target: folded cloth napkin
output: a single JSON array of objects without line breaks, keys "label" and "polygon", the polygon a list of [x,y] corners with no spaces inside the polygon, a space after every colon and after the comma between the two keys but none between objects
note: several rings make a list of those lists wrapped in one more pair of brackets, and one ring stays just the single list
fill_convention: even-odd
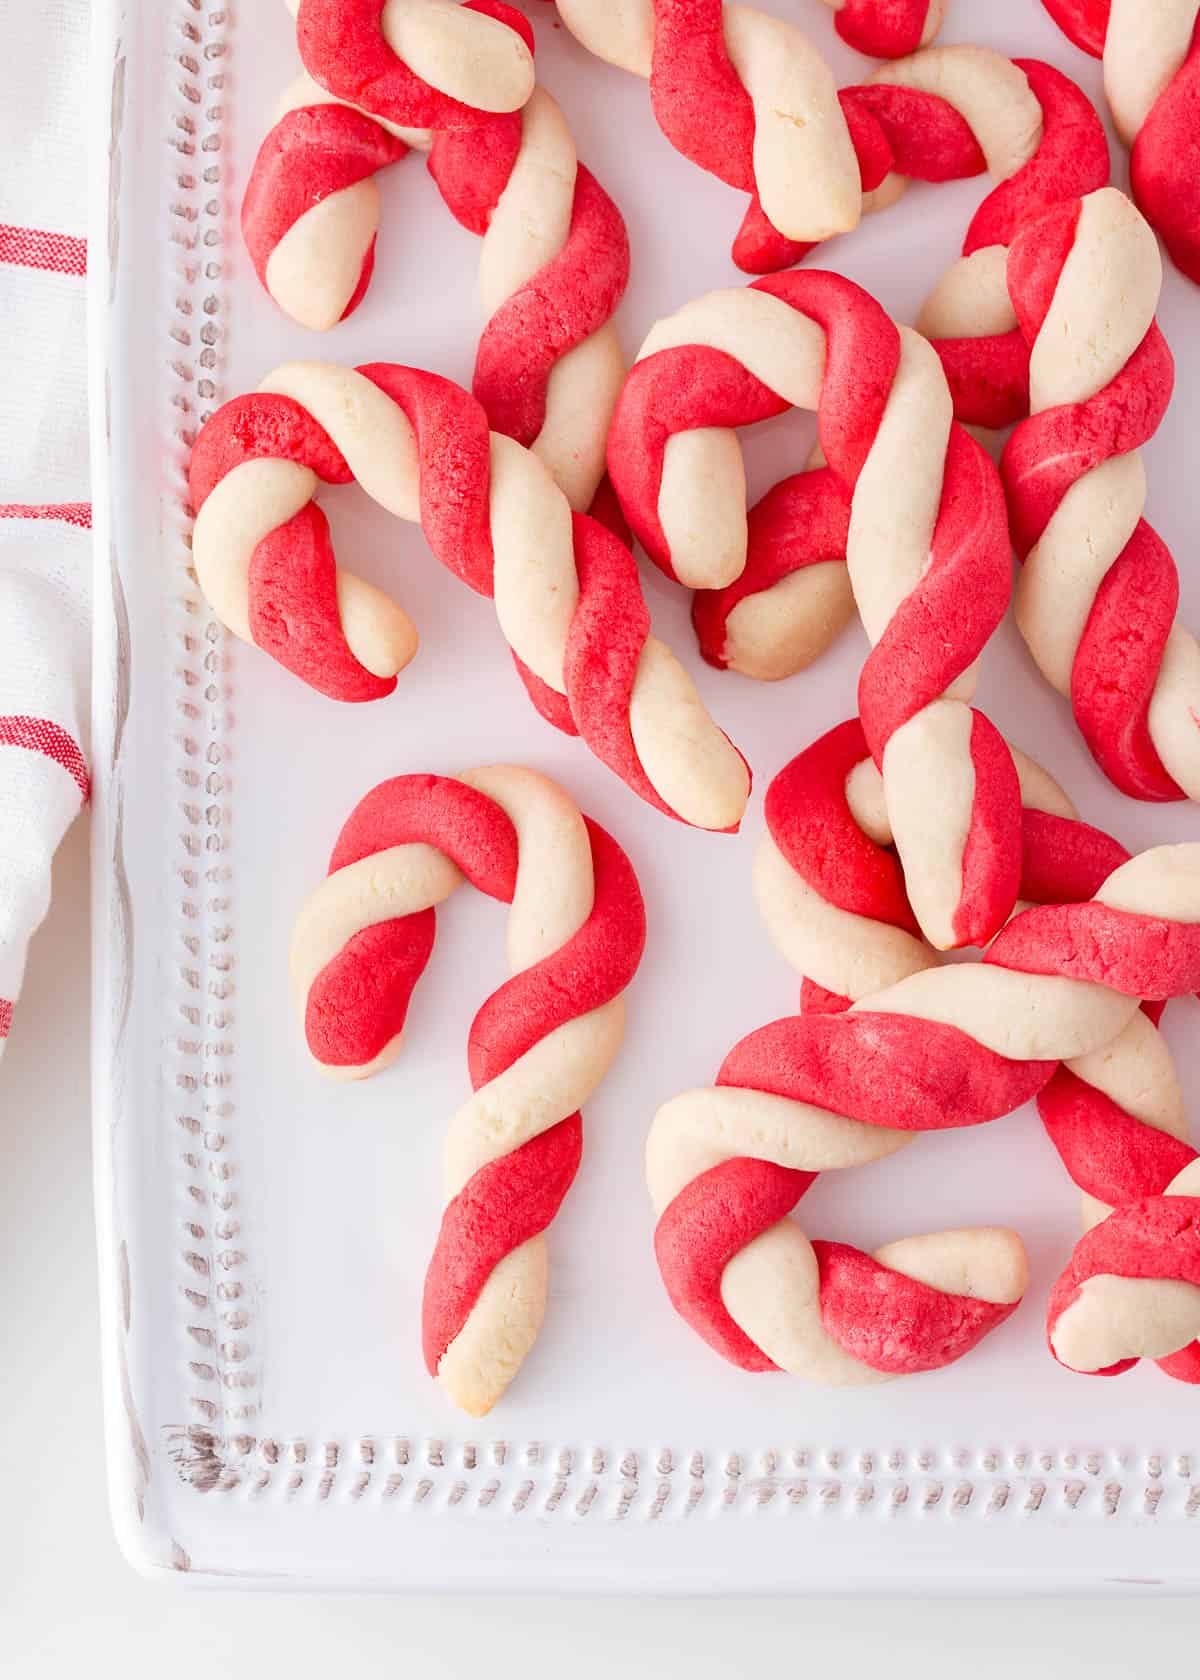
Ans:
[{"label": "folded cloth napkin", "polygon": [[85,168],[80,149],[80,114],[86,107],[88,0],[0,0],[0,154],[6,161],[0,176],[0,319],[4,323],[0,386],[0,1051],[7,1037],[30,938],[49,908],[51,859],[67,828],[88,798],[88,709],[91,521],[86,404],[85,279]]}]

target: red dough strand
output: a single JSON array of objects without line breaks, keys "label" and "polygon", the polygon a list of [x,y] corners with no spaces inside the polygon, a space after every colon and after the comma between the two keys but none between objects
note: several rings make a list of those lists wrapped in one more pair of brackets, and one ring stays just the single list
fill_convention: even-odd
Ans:
[{"label": "red dough strand", "polygon": [[335,556],[325,514],[312,502],[285,524],[277,527],[257,544],[249,571],[249,625],[256,644],[309,685],[340,700],[365,703],[392,693],[397,679],[378,677],[355,660],[343,636],[337,596]]},{"label": "red dough strand", "polygon": [[1075,45],[1094,57],[1102,57],[1112,0],[1042,0],[1044,7],[1059,27]]},{"label": "red dough strand", "polygon": [[914,52],[921,46],[932,0],[844,0],[835,15],[835,26],[839,35],[851,46],[870,56],[884,58],[901,57]]},{"label": "red dough strand", "polygon": [[1035,904],[1081,903],[1093,898],[1113,871],[1129,860],[1130,853],[1112,837],[1084,822],[1035,809],[1025,809],[1022,820],[1023,840],[1020,898]]},{"label": "red dough strand", "polygon": [[1179,600],[1179,578],[1173,555],[1155,531],[1142,519],[1100,585],[1081,638],[1072,669],[1071,704],[1082,735],[1099,766],[1114,784],[1135,798],[1158,801],[1179,799],[1184,795],[1163,765],[1149,732],[1149,709]]},{"label": "red dough strand", "polygon": [[1131,155],[1131,181],[1133,196],[1150,223],[1159,232],[1174,263],[1191,280],[1200,284],[1200,19],[1187,58],[1153,106],[1134,143]]},{"label": "red dough strand", "polygon": [[1097,983],[1132,997],[1157,1000],[1186,995],[1200,983],[1200,925],[1119,910],[1099,902],[1082,904],[1037,906],[1025,912],[1002,929],[983,961],[1030,974],[1052,974]]},{"label": "red dough strand", "polygon": [[582,1121],[577,1114],[536,1137],[507,1156],[480,1169],[445,1209],[433,1258],[427,1271],[422,1308],[422,1348],[427,1371],[435,1376],[444,1353],[462,1329],[485,1283],[505,1257],[549,1227],[574,1179],[582,1156]]},{"label": "red dough strand", "polygon": [[289,398],[271,394],[253,394],[229,400],[209,420],[198,437],[189,464],[189,490],[193,513],[198,512],[217,484],[243,462],[258,459],[284,459],[309,468],[326,483],[346,484],[354,477],[336,445],[304,407]]},{"label": "red dough strand", "polygon": [[992,930],[1003,921],[1017,897],[1022,851],[1022,820],[1019,781],[1009,748],[995,726],[978,710],[972,712],[971,757],[977,791],[962,860],[963,883],[962,900],[955,918],[955,931],[960,946],[985,943]]},{"label": "red dough strand", "polygon": [[878,1013],[863,1009],[845,1014],[784,1017],[749,1034],[729,1052],[718,1073],[716,1085],[733,1085],[824,1107],[866,1123],[907,1131],[928,1131],[985,1123],[1011,1112],[1036,1095],[1054,1071],[1055,1062],[1013,1061],[985,1048],[956,1027],[902,1015]]},{"label": "red dough strand", "polygon": [[559,361],[612,318],[624,293],[629,276],[629,246],[624,221],[612,200],[586,168],[578,167],[569,237],[562,251],[492,315],[479,341],[472,391],[485,409],[492,428],[530,447],[543,428],[550,375]]},{"label": "red dough strand", "polygon": [[1183,1141],[1138,1121],[1099,1091],[1062,1067],[1039,1096],[1038,1105],[1043,1124],[1067,1171],[1081,1190],[1110,1206],[1117,1206],[1159,1193],[1198,1156],[1196,1151]]},{"label": "red dough strand", "polygon": [[1019,1302],[1000,1304],[944,1292],[881,1264],[875,1257],[842,1243],[815,1241],[813,1247],[819,1263],[822,1323],[827,1332],[851,1355],[873,1369],[894,1377],[939,1369],[962,1358],[1011,1316]]}]

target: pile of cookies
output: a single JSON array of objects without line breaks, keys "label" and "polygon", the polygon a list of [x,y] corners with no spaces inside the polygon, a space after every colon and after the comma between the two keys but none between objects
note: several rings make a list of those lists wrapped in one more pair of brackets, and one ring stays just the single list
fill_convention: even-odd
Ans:
[{"label": "pile of cookies", "polygon": [[[335,701],[384,699],[417,650],[417,629],[399,603],[338,565],[318,490],[350,482],[422,532],[447,569],[490,600],[531,703],[668,820],[736,833],[751,794],[751,768],[704,706],[684,661],[652,634],[632,545],[687,591],[702,657],[765,683],[801,672],[858,616],[870,642],[852,718],[803,749],[769,784],[753,884],[768,934],[801,977],[800,1009],[736,1043],[711,1087],[680,1094],[655,1115],[645,1149],[656,1255],[670,1302],[716,1352],[746,1371],[786,1370],[825,1383],[868,1383],[951,1364],[1014,1312],[1028,1284],[1021,1239],[1000,1227],[903,1236],[874,1253],[807,1236],[790,1214],[818,1174],[884,1158],[924,1132],[997,1120],[1032,1099],[1083,1201],[1084,1236],[1049,1299],[1049,1349],[1072,1371],[1112,1375],[1147,1357],[1176,1379],[1200,1383],[1200,1168],[1158,1019],[1165,1001],[1200,990],[1200,842],[1130,854],[1081,818],[1058,784],[972,704],[981,655],[1010,605],[1039,672],[1067,700],[1099,771],[1132,800],[1200,800],[1200,643],[1174,618],[1180,586],[1171,551],[1142,516],[1150,485],[1141,454],[1172,397],[1173,358],[1155,319],[1166,252],[1200,283],[1200,0],[1042,0],[1072,42],[1103,59],[1106,99],[1131,156],[1132,199],[1112,186],[1101,117],[1069,77],[1046,63],[936,42],[947,0],[829,0],[840,35],[883,63],[845,89],[794,22],[721,0],[557,0],[557,18],[587,51],[648,81],[654,117],[677,150],[748,198],[732,258],[753,281],[694,299],[654,325],[628,368],[613,319],[631,270],[622,213],[577,155],[568,119],[536,78],[534,15],[554,16],[543,0],[291,0],[301,69],[248,177],[241,224],[258,280],[299,328],[327,331],[357,308],[373,279],[381,171],[420,150],[451,214],[479,237],[482,325],[471,392],[434,372],[388,363],[289,362],[219,409],[197,438],[190,467],[196,575],[226,628]],[[447,1133],[447,1204],[424,1288],[424,1358],[455,1404],[479,1416],[499,1400],[536,1339],[547,1304],[546,1238],[581,1161],[581,1109],[614,1061],[647,930],[636,873],[619,844],[539,772],[512,765],[393,776],[360,799],[294,929],[291,976],[311,1057],[334,1078],[371,1077],[399,1052],[409,998],[433,951],[436,909],[465,879],[508,906],[509,979],[484,1002],[468,1034],[471,1096]],[[908,184],[986,175],[990,184],[953,265],[911,328],[850,279],[812,265],[812,249],[895,204]],[[739,429],[798,407],[817,415],[816,456],[749,508]]]}]

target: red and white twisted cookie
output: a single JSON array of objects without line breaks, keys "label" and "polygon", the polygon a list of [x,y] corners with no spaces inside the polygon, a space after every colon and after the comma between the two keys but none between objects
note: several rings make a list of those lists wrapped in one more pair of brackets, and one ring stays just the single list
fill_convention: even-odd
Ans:
[{"label": "red and white twisted cookie", "polygon": [[1180,584],[1171,552],[1142,517],[1147,481],[1138,448],[1154,434],[1169,402],[1173,383],[1173,360],[1155,320],[1162,268],[1154,235],[1128,198],[1109,188],[1053,209],[1021,232],[1009,253],[1008,286],[1022,331],[1030,346],[1030,416],[1010,436],[1002,463],[1014,543],[1024,563],[1015,592],[1016,620],[1037,665],[1059,693],[1070,698],[1077,722],[1094,757],[1116,786],[1137,799],[1200,798],[1200,644],[1174,619]]},{"label": "red and white twisted cookie", "polygon": [[1105,90],[1119,138],[1131,148],[1131,184],[1138,206],[1163,239],[1173,260],[1189,278],[1200,283],[1200,0],[1042,0],[1048,12],[1072,42],[1094,57],[1103,58]]},{"label": "red and white twisted cookie", "polygon": [[[890,843],[882,786],[857,719],[833,729],[789,764],[771,783],[764,803],[768,829],[754,862],[756,898],[774,944],[803,977],[800,1011],[836,1011],[939,960],[919,938]],[[1113,1207],[1160,1194],[1198,1156],[1188,1144],[1183,1100],[1170,1051],[1154,1027],[1160,1004],[1137,1011],[1113,1042],[1063,1064],[1036,1097],[1046,1131],[1083,1195],[1085,1229],[1108,1217]],[[1038,765],[1013,749],[1021,780],[1024,809],[1021,899],[1028,903],[1076,903],[1092,898],[1110,874],[1130,859],[1123,846],[1080,820],[1061,788]],[[1200,1377],[1200,1348],[1171,1374]]]},{"label": "red and white twisted cookie", "polygon": [[[873,648],[859,680],[859,707],[873,755],[883,771],[890,817],[921,927],[938,948],[986,941],[1012,909],[1019,875],[1020,813],[1018,782],[1006,746],[989,721],[969,706],[978,655],[1003,615],[1010,588],[1009,536],[997,474],[983,450],[953,420],[949,390],[937,355],[917,333],[895,325],[866,291],[838,275],[801,271],[700,298],[654,326],[622,391],[609,440],[609,472],[630,525],[661,570],[692,587],[718,587],[740,576],[747,554],[744,468],[736,428],[800,406],[818,413],[822,450],[849,503],[846,549],[849,582]],[[809,600],[793,575],[772,594],[772,605],[803,619]]]},{"label": "red and white twisted cookie", "polygon": [[487,118],[478,125],[436,132],[396,128],[339,102],[305,76],[289,90],[279,119],[259,150],[242,205],[242,231],[261,283],[284,311],[301,324],[322,332],[350,314],[364,295],[373,269],[380,200],[373,176],[413,147],[429,152],[429,168],[447,205],[462,224],[481,236],[480,290],[487,321],[477,351],[473,388],[494,426],[543,457],[575,508],[588,508],[603,474],[605,434],[625,367],[612,319],[629,277],[629,250],[625,224],[616,206],[576,156],[573,139],[559,107],[547,92],[536,88],[519,112]]},{"label": "red and white twisted cookie", "polygon": [[936,36],[944,20],[948,0],[824,0],[836,13],[835,26],[842,39],[862,53],[879,58],[897,58],[914,52],[927,44]]},{"label": "red and white twisted cookie", "polygon": [[338,836],[328,876],[299,913],[292,940],[290,972],[310,1051],[322,1070],[341,1078],[367,1078],[397,1056],[410,996],[432,952],[437,906],[465,880],[511,907],[508,924],[510,979],[482,1004],[469,1033],[469,1068],[474,1095],[451,1120],[446,1149],[447,1205],[424,1287],[423,1340],[426,1363],[458,1406],[479,1417],[501,1397],[536,1339],[544,1314],[548,1281],[544,1232],[574,1179],[581,1155],[581,1107],[594,1093],[615,1057],[624,1031],[623,993],[639,965],[645,938],[644,909],[636,878],[624,851],[553,783],[528,769],[500,765],[452,777],[410,774],[381,783],[359,803]]},{"label": "red and white twisted cookie", "polygon": [[306,72],[332,95],[389,122],[416,129],[459,130],[478,126],[481,115],[514,112],[524,105],[534,87],[533,40],[529,24],[516,9],[500,0],[367,0],[285,0],[296,19],[298,47]]},{"label": "red and white twisted cookie", "polygon": [[709,1344],[748,1370],[781,1366],[853,1381],[855,1368],[840,1357],[848,1345],[874,1370],[925,1369],[967,1350],[1008,1311],[1024,1285],[1018,1247],[1010,1233],[925,1240],[935,1255],[928,1268],[884,1250],[884,1266],[936,1285],[951,1300],[904,1300],[904,1288],[857,1259],[847,1263],[852,1297],[847,1305],[835,1255],[827,1306],[823,1277],[827,1262],[785,1217],[817,1171],[857,1164],[891,1153],[914,1132],[980,1123],[1013,1111],[1046,1084],[1058,1060],[1090,1054],[1115,1040],[1137,1012],[1139,998],[1180,995],[1200,980],[1200,845],[1145,852],[1114,871],[1089,903],[1032,907],[1007,924],[979,965],[920,968],[842,1013],[789,1016],[749,1035],[725,1058],[715,1089],[685,1093],[658,1111],[647,1146],[647,1173],[661,1222],[655,1244],[672,1302]]},{"label": "red and white twisted cookie", "polygon": [[1048,1342],[1055,1357],[1068,1368],[1085,1374],[1118,1375],[1144,1357],[1154,1358],[1167,1374],[1191,1384],[1200,1381],[1200,1163],[1194,1159],[1158,1194],[1123,1206],[1084,1235],[1051,1295],[1047,1317]]},{"label": "red and white twisted cookie", "polygon": [[373,699],[390,692],[415,640],[407,619],[384,595],[337,567],[325,517],[313,499],[320,483],[358,482],[376,502],[401,519],[420,522],[435,554],[457,577],[494,601],[500,625],[538,710],[559,728],[581,735],[596,754],[654,807],[702,828],[735,828],[750,790],[746,762],[706,713],[691,679],[667,648],[652,637],[632,555],[603,525],[573,511],[541,460],[513,440],[490,430],[481,406],[459,386],[429,373],[380,362],[355,370],[314,362],[286,364],[267,377],[257,393],[228,402],[210,419],[197,440],[190,468],[196,576],[215,613],[233,633],[258,645],[321,692],[346,700]]}]

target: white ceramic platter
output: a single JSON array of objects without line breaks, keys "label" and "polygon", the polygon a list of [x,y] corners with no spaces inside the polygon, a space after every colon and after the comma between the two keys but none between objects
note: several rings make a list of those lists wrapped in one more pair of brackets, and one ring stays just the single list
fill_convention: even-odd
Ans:
[{"label": "white ceramic platter", "polygon": [[[693,649],[684,596],[648,570],[644,582],[658,628],[688,659],[713,710],[752,759],[758,788],[740,838],[690,833],[656,815],[527,705],[490,610],[432,561],[418,529],[399,525],[352,488],[326,496],[340,546],[375,581],[391,580],[420,623],[424,649],[391,700],[360,709],[326,702],[213,624],[189,574],[184,477],[188,440],[205,414],[286,358],[397,359],[469,380],[477,328],[475,239],[450,221],[416,157],[389,172],[375,286],[354,319],[318,342],[283,320],[256,285],[237,232],[237,207],[256,143],[296,60],[283,0],[98,0],[90,152],[97,163],[92,248],[96,530],[96,1153],[113,1503],[123,1544],[140,1567],[188,1569],[195,1580],[358,1587],[727,1591],[892,1587],[915,1591],[1179,1586],[1200,1582],[1200,1403],[1149,1367],[1111,1382],[1068,1375],[1044,1350],[1043,1300],[1075,1237],[1077,1199],[1031,1110],[987,1128],[932,1139],[856,1175],[827,1175],[803,1204],[806,1229],[869,1246],[905,1232],[1001,1221],[1022,1229],[1035,1269],[1025,1308],[957,1368],[878,1389],[830,1393],[725,1367],[672,1314],[655,1271],[640,1149],[651,1114],[668,1095],[708,1080],[736,1037],[792,1007],[797,981],[770,949],[751,904],[750,869],[766,782],[799,748],[851,712],[864,643],[856,630],[810,674],[769,689],[705,669]],[[466,1092],[465,1035],[471,1012],[503,974],[501,912],[464,894],[442,915],[439,948],[416,997],[401,1065],[362,1087],[324,1084],[306,1063],[285,980],[288,927],[354,801],[384,775],[514,759],[554,774],[632,853],[649,905],[649,941],[623,1054],[585,1118],[585,1166],[552,1232],[552,1292],[544,1335],[503,1405],[478,1426],[456,1414],[422,1368],[418,1327],[421,1279],[439,1218],[443,1126]],[[569,113],[582,155],[624,209],[632,236],[635,275],[619,321],[630,353],[652,321],[699,291],[739,281],[727,255],[742,201],[676,156],[652,124],[645,86],[588,58],[535,0],[541,75]],[[1105,785],[1007,625],[987,653],[980,702],[1012,739],[1044,758],[1088,816],[1134,848],[1200,833],[1194,808],[1133,806]],[[984,183],[923,190],[830,249],[829,258],[906,319],[953,254]],[[1193,498],[1200,413],[1200,294],[1169,272],[1162,314],[1181,374],[1173,408],[1148,453],[1152,517],[1182,562],[1185,615],[1200,621]],[[1099,74],[1055,32],[1036,0],[954,0],[948,36],[1050,58],[1099,95]],[[804,458],[811,430],[798,420],[768,428],[750,451],[754,493]],[[762,0],[768,10],[803,19],[849,81],[863,66],[839,46],[819,0]],[[1173,1006],[1166,1027],[1193,1092],[1199,1072],[1192,1005]]]}]

